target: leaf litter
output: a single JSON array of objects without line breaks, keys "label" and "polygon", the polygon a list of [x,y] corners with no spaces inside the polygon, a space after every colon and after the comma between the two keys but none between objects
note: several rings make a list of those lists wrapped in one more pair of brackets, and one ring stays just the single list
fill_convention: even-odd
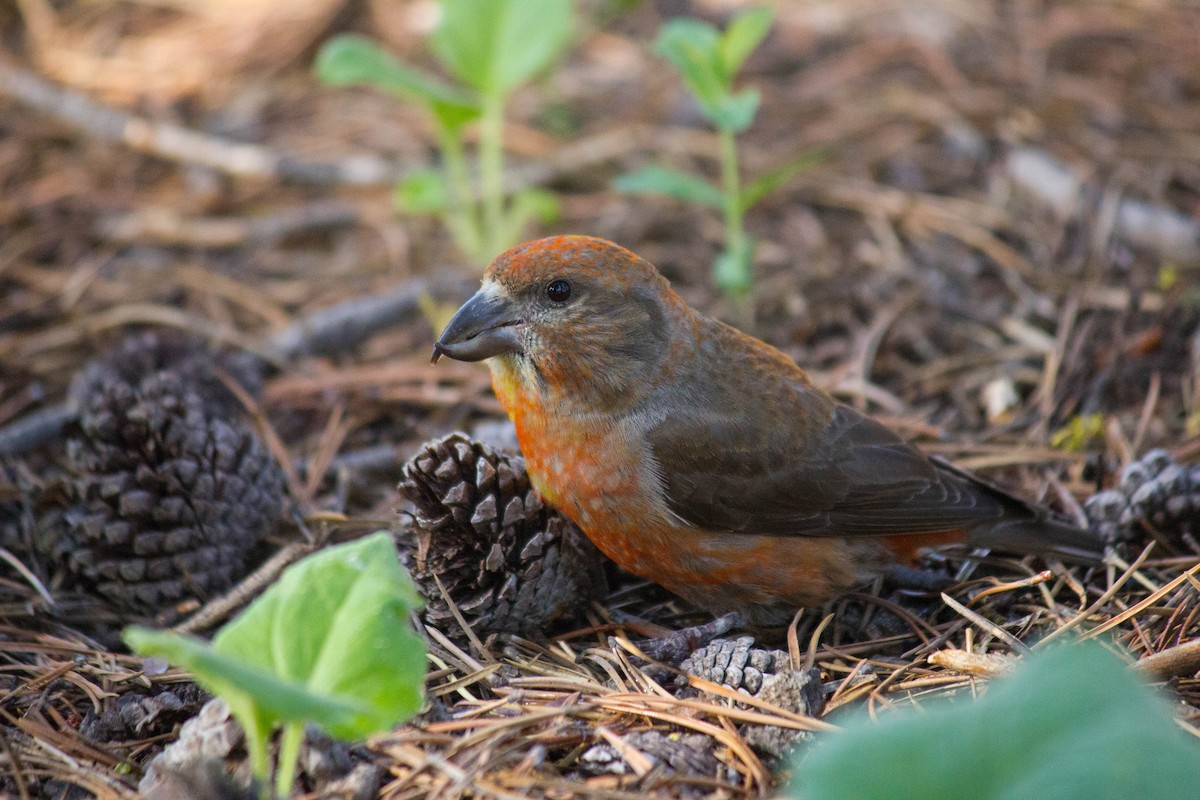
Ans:
[{"label": "leaf litter", "polygon": [[[1100,522],[1126,528],[1132,540],[1102,568],[943,550],[924,563],[948,579],[938,586],[878,585],[801,614],[787,633],[713,647],[701,676],[639,659],[638,640],[707,619],[655,587],[609,568],[608,591],[541,636],[465,631],[453,592],[429,637],[428,709],[412,723],[351,748],[313,741],[298,784],[313,796],[452,797],[762,797],[779,790],[780,765],[759,734],[768,729],[811,735],[854,707],[877,713],[954,692],[969,697],[1037,641],[1081,636],[1117,642],[1174,695],[1180,725],[1195,733],[1200,699],[1197,460],[1200,454],[1196,224],[1200,155],[1194,146],[1198,12],[1185,3],[976,5],[937,0],[919,5],[841,2],[820,19],[804,4],[781,7],[774,31],[744,69],[764,108],[743,142],[747,174],[765,174],[815,150],[825,154],[746,216],[758,248],[755,333],[783,348],[840,398],[879,415],[920,446],[1072,515],[1099,490],[1117,493],[1087,508]],[[416,550],[411,517],[397,514],[402,466],[428,442],[458,429],[501,449],[509,440],[481,368],[425,364],[433,332],[409,284],[454,304],[473,282],[447,235],[429,221],[394,217],[386,188],[431,147],[433,133],[394,101],[316,87],[305,60],[333,6],[323,4],[256,61],[225,59],[220,80],[199,80],[191,63],[141,86],[139,75],[106,68],[81,81],[111,36],[144,50],[154,36],[217,35],[179,22],[191,11],[126,5],[61,6],[54,24],[83,33],[49,42],[40,3],[0,10],[15,57],[0,63],[0,405],[0,753],[3,791],[18,796],[135,797],[141,775],[205,701],[184,673],[126,654],[116,634],[132,618],[78,585],[52,560],[30,559],[37,521],[69,505],[66,445],[77,413],[65,405],[73,377],[135,330],[168,326],[214,348],[240,348],[265,359],[267,378],[247,417],[286,472],[291,511],[253,556],[261,571],[231,593],[163,608],[144,621],[211,631],[279,573],[273,559],[392,526]],[[733,313],[706,277],[721,240],[714,215],[670,200],[616,195],[608,186],[616,175],[658,163],[714,176],[712,137],[676,82],[649,51],[661,12],[647,4],[602,20],[544,84],[517,93],[511,118],[512,185],[545,185],[560,194],[564,218],[553,228],[619,240],[659,266],[690,302],[720,316]],[[401,295],[380,325],[326,339],[285,328],[344,303],[342,320],[364,317],[368,298]],[[421,53],[419,29],[403,12],[377,4],[332,24],[372,29],[400,52]],[[160,120],[171,102],[180,127],[200,132],[205,149],[170,149],[169,138],[113,136],[109,120]],[[769,681],[815,669],[820,692],[763,693]],[[230,160],[240,140],[258,147],[260,169],[246,177]],[[357,153],[374,158],[374,190],[345,179]],[[690,12],[722,24],[723,3],[696,2]],[[235,736],[221,758],[235,772],[247,759]],[[78,92],[94,99],[94,113],[70,114]],[[273,29],[259,20],[244,33],[270,42]],[[1157,447],[1172,457],[1138,461]]]}]

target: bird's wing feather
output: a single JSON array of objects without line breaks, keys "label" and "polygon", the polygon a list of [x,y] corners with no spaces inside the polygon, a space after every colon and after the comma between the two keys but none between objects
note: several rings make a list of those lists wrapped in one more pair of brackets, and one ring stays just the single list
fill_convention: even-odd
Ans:
[{"label": "bird's wing feather", "polygon": [[1006,510],[999,497],[928,459],[878,422],[834,401],[806,384],[787,383],[772,397],[755,398],[754,408],[718,403],[721,413],[705,413],[705,397],[694,397],[685,409],[657,422],[647,434],[671,511],[698,528],[770,535],[880,535],[957,530],[1000,518]]}]

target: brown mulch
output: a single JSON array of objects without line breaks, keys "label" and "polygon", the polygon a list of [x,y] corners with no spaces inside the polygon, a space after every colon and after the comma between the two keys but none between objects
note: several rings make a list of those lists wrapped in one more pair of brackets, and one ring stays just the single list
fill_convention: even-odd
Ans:
[{"label": "brown mulch", "polygon": [[[136,617],[208,632],[312,546],[407,522],[396,514],[401,466],[429,440],[458,429],[495,441],[505,436],[483,366],[427,362],[438,314],[469,294],[474,277],[437,223],[393,214],[390,183],[433,158],[432,129],[417,110],[366,92],[322,89],[310,75],[316,45],[335,31],[367,31],[422,65],[422,3],[317,4],[282,23],[264,0],[232,36],[219,10],[109,2],[86,4],[0,3],[0,445],[0,642],[0,793],[20,797],[133,797],[143,772],[206,700],[179,671],[159,671],[123,651],[118,630]],[[747,215],[758,249],[754,333],[785,349],[824,386],[935,453],[1071,515],[1147,451],[1163,447],[1183,466],[1200,457],[1200,10],[1186,2],[846,3],[781,5],[774,32],[746,69],[765,97],[759,120],[743,139],[744,168],[752,176],[816,151],[822,158]],[[1093,635],[1120,645],[1179,697],[1180,724],[1194,732],[1200,717],[1200,588],[1195,540],[1141,528],[1112,562],[1098,568],[944,551],[924,564],[946,579],[935,587],[875,586],[799,616],[791,631],[762,635],[721,683],[638,658],[636,640],[708,619],[657,588],[612,570],[608,595],[544,635],[472,637],[450,625],[430,626],[429,708],[410,724],[345,751],[317,744],[301,780],[317,796],[362,764],[379,768],[356,785],[384,797],[763,797],[779,789],[790,730],[818,730],[840,708],[882,709],[972,687],[1004,669],[992,656],[1017,655],[1046,638]],[[240,400],[286,477],[288,513],[252,554],[261,570],[224,602],[174,601],[153,613],[124,611],[83,588],[56,562],[23,557],[17,531],[70,494],[71,382],[87,364],[143,329],[175,330],[198,342],[261,356],[262,388]],[[518,93],[508,115],[512,181],[542,185],[560,195],[563,219],[528,235],[575,231],[612,238],[656,263],[691,303],[719,316],[732,312],[707,279],[721,236],[718,215],[661,198],[620,196],[608,188],[614,175],[656,162],[716,175],[715,141],[675,77],[648,49],[663,17],[682,12],[722,21],[731,3],[661,1],[614,12],[610,3],[584,3],[589,26],[558,71]],[[819,709],[744,682],[779,665],[818,669]],[[318,342],[310,336],[323,311],[342,303],[346,317],[378,323]],[[199,133],[202,147],[129,136],[129,120]],[[239,142],[256,146],[256,169],[232,160]]]}]

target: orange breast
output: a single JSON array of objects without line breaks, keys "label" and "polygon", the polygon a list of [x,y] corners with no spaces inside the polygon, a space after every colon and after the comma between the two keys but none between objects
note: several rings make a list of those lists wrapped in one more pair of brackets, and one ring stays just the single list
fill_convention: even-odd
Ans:
[{"label": "orange breast", "polygon": [[493,383],[496,394],[514,422],[533,486],[544,499],[578,524],[607,556],[631,571],[652,578],[659,564],[671,558],[674,537],[670,535],[669,518],[642,442],[621,420],[589,415],[548,414],[537,391],[529,391],[511,365],[502,362],[493,366]]}]

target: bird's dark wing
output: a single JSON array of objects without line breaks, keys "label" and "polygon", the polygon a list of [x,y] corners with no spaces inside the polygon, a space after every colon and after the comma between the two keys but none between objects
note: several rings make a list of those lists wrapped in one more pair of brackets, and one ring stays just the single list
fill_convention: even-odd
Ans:
[{"label": "bird's dark wing", "polygon": [[809,385],[777,382],[771,396],[760,396],[732,407],[721,398],[693,398],[646,433],[661,473],[669,509],[698,528],[770,535],[812,535],[841,536],[931,533],[969,528],[1004,517],[1007,505],[990,490],[943,468],[910,446],[882,424],[832,400]]},{"label": "bird's dark wing", "polygon": [[701,529],[781,536],[873,536],[954,532],[965,528],[970,544],[1019,552],[1045,552],[1090,562],[1102,556],[1107,545],[1099,536],[940,460],[928,458],[880,423],[837,402],[813,386],[804,373],[784,354],[724,325],[712,321],[697,340],[705,343],[705,359],[688,361],[689,381],[664,380],[648,408],[672,409],[665,417],[647,414],[650,455],[657,463],[668,508],[683,520]]}]

